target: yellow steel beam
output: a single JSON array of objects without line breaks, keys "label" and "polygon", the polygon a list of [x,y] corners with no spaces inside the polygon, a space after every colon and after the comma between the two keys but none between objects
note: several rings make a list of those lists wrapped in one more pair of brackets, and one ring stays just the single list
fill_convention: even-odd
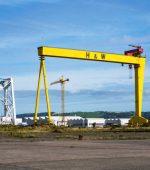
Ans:
[{"label": "yellow steel beam", "polygon": [[42,71],[43,73],[44,80],[45,90],[46,99],[47,107],[48,117],[48,121],[49,125],[52,124],[52,119],[51,115],[50,104],[48,90],[48,85],[46,75],[45,59],[44,57],[40,57],[41,62],[40,63],[39,76],[38,80],[38,84],[36,98],[35,112],[34,117],[34,125],[38,125],[37,124],[38,110],[39,106],[40,90],[41,81],[42,77]]},{"label": "yellow steel beam", "polygon": [[50,103],[49,99],[48,86],[46,74],[46,71],[45,60],[41,61],[43,62],[43,73],[44,81],[45,89],[46,101],[47,105],[48,117],[48,121],[49,125],[53,123],[52,120],[51,114]]},{"label": "yellow steel beam", "polygon": [[[62,48],[44,47],[39,47],[38,50],[38,55],[42,57],[55,57],[73,59],[77,59],[86,60],[97,61],[108,62],[117,63],[130,64],[134,65],[135,71],[135,116],[130,119],[129,123],[139,125],[139,124],[143,124],[148,122],[148,120],[142,117],[141,113],[142,109],[142,99],[143,93],[144,75],[145,63],[146,59],[145,57],[137,56],[128,56],[124,55],[107,53],[103,52],[92,51],[82,50],[66,49]],[[37,93],[37,101],[38,101],[39,90]],[[36,103],[36,109],[37,107],[37,102]],[[40,82],[39,80],[38,87]],[[46,71],[45,69],[45,73],[46,75]],[[39,75],[39,79],[40,81],[40,77]],[[37,112],[36,110],[35,114]],[[35,117],[36,119],[36,114]]]},{"label": "yellow steel beam", "polygon": [[136,65],[134,66],[135,74],[135,116],[132,117],[129,121],[130,124],[137,125],[141,125],[149,122],[148,121],[148,120],[143,117],[142,116],[141,111],[142,113],[142,102],[143,92],[144,76],[145,65],[145,61],[144,57],[143,60],[141,57],[140,61],[140,65]]},{"label": "yellow steel beam", "polygon": [[39,73],[38,84],[36,98],[36,103],[34,117],[34,125],[37,125],[37,123],[38,112],[39,104],[40,92],[40,88],[42,76],[43,64],[42,60],[41,58]]},{"label": "yellow steel beam", "polygon": [[[61,48],[43,47],[39,47],[38,50],[38,55],[41,56],[51,57],[68,58],[73,59],[90,60],[96,61],[111,62],[117,63],[132,64],[140,64],[140,59],[141,57],[128,56],[119,54],[114,54],[102,52],[89,51],[85,50],[79,50],[67,49]],[[144,58],[143,56],[142,58]]]}]

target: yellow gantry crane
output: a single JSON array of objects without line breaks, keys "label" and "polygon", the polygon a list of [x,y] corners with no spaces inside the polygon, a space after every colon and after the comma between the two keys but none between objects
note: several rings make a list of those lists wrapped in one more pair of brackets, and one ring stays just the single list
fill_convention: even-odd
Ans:
[{"label": "yellow gantry crane", "polygon": [[38,54],[40,57],[41,62],[40,65],[39,75],[37,92],[35,109],[34,122],[35,126],[37,123],[37,118],[39,101],[40,91],[40,87],[42,75],[42,71],[43,72],[45,88],[47,106],[48,116],[48,121],[50,125],[52,123],[52,119],[50,109],[50,105],[48,93],[47,78],[46,78],[45,57],[56,57],[60,58],[77,59],[90,61],[105,62],[117,63],[126,64],[134,66],[135,74],[135,114],[129,121],[130,124],[137,125],[148,123],[148,120],[143,117],[141,113],[142,109],[142,98],[143,94],[144,74],[146,58],[145,57],[140,55],[143,52],[141,47],[135,47],[137,48],[129,51],[126,51],[124,55],[120,54],[114,54],[103,52],[92,51],[82,50],[67,49],[61,48],[45,47],[43,46],[38,48]]},{"label": "yellow gantry crane", "polygon": [[50,85],[52,85],[60,83],[61,85],[61,100],[62,104],[61,109],[61,114],[62,118],[61,120],[62,126],[65,122],[65,118],[64,116],[65,110],[65,101],[64,97],[65,89],[65,83],[70,80],[67,78],[68,79],[64,79],[64,78],[62,75],[61,78],[57,81],[52,82]]}]

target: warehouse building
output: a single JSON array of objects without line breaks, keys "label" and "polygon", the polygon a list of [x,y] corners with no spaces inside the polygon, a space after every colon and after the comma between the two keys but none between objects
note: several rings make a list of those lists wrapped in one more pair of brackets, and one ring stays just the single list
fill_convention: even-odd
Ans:
[{"label": "warehouse building", "polygon": [[[112,119],[96,118],[83,118],[79,116],[65,116],[64,119],[63,125],[67,126],[72,127],[103,127],[107,125],[119,125],[123,126],[128,125],[129,118],[120,118]],[[53,124],[57,126],[58,126],[62,125],[62,117],[60,116],[52,116]],[[32,117],[24,117],[23,119],[23,123],[26,123],[28,125],[33,125],[34,123],[34,118]],[[42,117],[38,117],[38,121],[40,124],[48,122],[48,117],[46,116],[40,116]]]}]

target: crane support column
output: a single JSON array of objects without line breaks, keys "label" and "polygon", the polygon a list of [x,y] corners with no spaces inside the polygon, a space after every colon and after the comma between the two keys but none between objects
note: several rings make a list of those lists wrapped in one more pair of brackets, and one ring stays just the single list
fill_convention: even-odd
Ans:
[{"label": "crane support column", "polygon": [[51,124],[52,124],[51,110],[50,107],[49,95],[48,90],[48,85],[47,81],[46,72],[45,60],[43,60],[43,73],[44,81],[45,89],[46,101],[47,105],[48,117],[48,123]]},{"label": "crane support column", "polygon": [[145,62],[145,58],[140,58],[141,62],[140,60],[140,65],[134,65],[135,73],[135,116],[130,119],[129,122],[130,124],[134,125],[138,125],[148,123],[148,120],[141,116],[143,115],[141,115],[142,109],[142,102],[143,90],[144,78]]},{"label": "crane support column", "polygon": [[40,58],[40,61],[41,59],[40,66],[39,74],[38,83],[37,91],[36,100],[35,112],[34,117],[34,125],[38,125],[37,124],[38,110],[39,106],[40,90],[41,81],[42,77],[42,72],[43,70],[44,83],[45,87],[46,101],[47,105],[48,117],[48,123],[51,124],[52,124],[52,119],[51,117],[50,104],[48,91],[48,87],[46,75],[45,60],[45,59],[42,55]]},{"label": "crane support column", "polygon": [[39,102],[40,92],[40,88],[42,76],[43,65],[41,57],[40,59],[41,59],[39,73],[38,84],[36,98],[36,104],[35,108],[34,121],[34,125],[37,125],[37,118],[38,114]]}]

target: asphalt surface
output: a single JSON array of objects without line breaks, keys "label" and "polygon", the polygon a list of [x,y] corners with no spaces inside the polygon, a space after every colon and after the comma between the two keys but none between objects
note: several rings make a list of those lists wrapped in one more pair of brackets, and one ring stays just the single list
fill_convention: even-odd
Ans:
[{"label": "asphalt surface", "polygon": [[150,140],[134,140],[127,141],[120,140],[94,141],[80,140],[82,141],[77,140],[67,141],[33,141],[15,140],[11,141],[11,140],[7,141],[3,140],[4,141],[0,141],[0,170],[146,170],[150,169]]}]

